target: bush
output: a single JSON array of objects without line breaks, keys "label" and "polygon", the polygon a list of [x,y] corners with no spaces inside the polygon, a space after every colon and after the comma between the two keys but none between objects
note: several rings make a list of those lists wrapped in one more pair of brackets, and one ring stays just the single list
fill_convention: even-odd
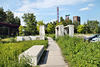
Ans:
[{"label": "bush", "polygon": [[47,41],[41,40],[36,40],[32,41],[25,41],[13,43],[3,43],[5,44],[1,43],[3,44],[0,43],[0,67],[32,67],[27,64],[24,63],[26,62],[19,63],[18,60],[18,55],[26,50],[34,45],[44,45],[45,46],[45,50],[48,44],[48,41],[46,40]]},{"label": "bush", "polygon": [[10,38],[10,42],[16,42],[15,38]]},{"label": "bush", "polygon": [[54,39],[55,41],[55,34],[46,34],[47,37],[50,37]]},{"label": "bush", "polygon": [[1,40],[1,42],[2,44],[7,43],[14,43],[18,41],[14,40],[16,39],[12,37],[10,38],[6,38]]},{"label": "bush", "polygon": [[2,39],[0,36],[0,41]]},{"label": "bush", "polygon": [[62,51],[63,56],[64,55],[66,63],[67,61],[69,65],[69,66],[74,67],[100,67],[100,42],[91,43],[85,42],[84,43],[82,38],[72,37],[70,37],[66,35],[67,36],[59,37],[57,38],[56,41],[60,47]]}]

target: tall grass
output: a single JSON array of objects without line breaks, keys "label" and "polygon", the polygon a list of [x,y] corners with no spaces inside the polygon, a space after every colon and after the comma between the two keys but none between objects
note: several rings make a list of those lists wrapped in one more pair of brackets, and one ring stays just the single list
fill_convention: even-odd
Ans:
[{"label": "tall grass", "polygon": [[93,43],[83,42],[83,39],[81,38],[74,37],[70,37],[66,35],[62,37],[58,37],[56,40],[56,41],[60,47],[62,51],[63,56],[64,55],[66,63],[67,61],[69,65],[71,67],[100,67],[100,42]]},{"label": "tall grass", "polygon": [[42,40],[35,40],[33,41],[27,41],[12,43],[3,43],[5,44],[1,43],[0,46],[0,67],[32,67],[27,64],[23,62],[24,63],[19,63],[18,60],[18,55],[26,50],[34,45],[44,45],[46,50],[48,43],[47,39],[46,41]]}]

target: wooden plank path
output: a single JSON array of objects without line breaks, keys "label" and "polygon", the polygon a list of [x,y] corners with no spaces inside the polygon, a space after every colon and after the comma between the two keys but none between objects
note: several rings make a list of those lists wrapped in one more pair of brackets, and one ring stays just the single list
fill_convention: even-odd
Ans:
[{"label": "wooden plank path", "polygon": [[44,63],[39,66],[41,67],[68,67],[68,65],[64,62],[64,58],[63,57],[60,49],[58,45],[52,38],[48,37],[48,43],[49,45],[47,50],[48,52],[46,57]]}]

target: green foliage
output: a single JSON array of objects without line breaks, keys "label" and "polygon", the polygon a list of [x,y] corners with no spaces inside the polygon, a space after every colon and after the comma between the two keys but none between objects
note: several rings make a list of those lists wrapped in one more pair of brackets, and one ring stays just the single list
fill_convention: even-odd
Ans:
[{"label": "green foliage", "polygon": [[0,36],[0,41],[2,39]]},{"label": "green foliage", "polygon": [[48,41],[46,40],[47,41],[41,40],[36,40],[32,41],[25,41],[13,43],[8,43],[0,44],[0,67],[32,67],[27,64],[25,63],[27,62],[23,61],[20,63],[19,63],[18,59],[18,55],[25,51],[26,50],[34,45],[44,45],[45,46],[45,50],[46,49],[48,45]]},{"label": "green foliage", "polygon": [[44,25],[43,20],[42,21],[38,21],[37,24],[37,31],[39,34],[39,29],[40,25]]},{"label": "green foliage", "polygon": [[83,39],[81,38],[74,37],[70,37],[66,35],[67,36],[59,37],[57,38],[56,41],[60,47],[62,51],[63,56],[64,55],[66,63],[67,61],[69,65],[71,67],[100,67],[100,42],[97,42],[93,43],[83,42]]},{"label": "green foliage", "polygon": [[6,13],[4,12],[3,8],[0,8],[0,22],[5,22],[7,17]]},{"label": "green foliage", "polygon": [[10,42],[16,42],[15,38],[10,38]]},{"label": "green foliage", "polygon": [[56,22],[56,26],[64,24],[61,22]]},{"label": "green foliage", "polygon": [[27,35],[32,35],[36,33],[36,27],[37,23],[36,18],[34,14],[35,13],[26,13],[28,14],[24,14],[22,18],[23,18],[25,23],[26,23],[26,24],[25,32],[26,30],[25,34],[27,31]]},{"label": "green foliage", "polygon": [[99,28],[99,32],[97,33],[100,33],[100,21],[98,27]]},{"label": "green foliage", "polygon": [[77,33],[77,28],[80,24],[80,22],[76,21],[73,22],[74,28],[74,32]]},{"label": "green foliage", "polygon": [[85,31],[84,25],[80,25],[76,28],[77,30],[77,32],[82,33],[86,32]]},{"label": "green foliage", "polygon": [[65,26],[70,25],[72,24],[72,20],[70,19],[68,20],[66,20],[61,23]]},{"label": "green foliage", "polygon": [[20,36],[24,36],[25,35],[24,32],[24,27],[23,26],[19,26],[19,34]]},{"label": "green foliage", "polygon": [[87,33],[98,33],[99,31],[99,25],[98,27],[99,23],[98,21],[89,21],[88,19],[87,24],[86,23],[84,24],[86,32]]},{"label": "green foliage", "polygon": [[46,34],[47,37],[50,37],[54,39],[55,41],[55,34]]},{"label": "green foliage", "polygon": [[18,18],[17,15],[14,19],[15,26],[16,25],[20,25],[20,18]]},{"label": "green foliage", "polygon": [[[49,23],[48,23],[44,26],[46,26],[46,33],[50,34],[49,33],[50,33],[54,34],[52,33],[55,33],[55,28],[58,23],[54,21]],[[52,27],[49,26],[52,25]],[[51,29],[50,30],[50,28],[51,28]],[[50,31],[51,32],[49,32],[49,31]]]},{"label": "green foliage", "polygon": [[53,30],[53,24],[51,23],[49,23],[46,29],[48,33],[53,33],[54,28]]},{"label": "green foliage", "polygon": [[7,43],[13,43],[17,42],[15,38],[12,37],[10,38],[1,39],[0,43],[2,44]]},{"label": "green foliage", "polygon": [[64,20],[63,17],[60,17],[60,22],[65,26],[72,24],[72,20],[71,19],[67,20]]},{"label": "green foliage", "polygon": [[[5,23],[17,25],[20,25],[20,19],[17,17],[14,18],[14,16],[13,12],[9,10],[5,12],[4,12],[3,8],[0,8],[0,22]],[[4,36],[3,37],[3,38],[9,36],[14,36],[18,33],[18,29],[14,28],[10,27],[12,28],[9,27],[9,28],[5,26],[3,25],[1,25],[0,28],[0,35]],[[10,31],[8,34],[8,28]],[[13,31],[13,29],[14,29],[14,30]]]},{"label": "green foliage", "polygon": [[64,21],[63,17],[60,17],[60,22],[63,22]]},{"label": "green foliage", "polygon": [[14,14],[9,10],[7,11],[6,12],[7,16],[6,23],[12,24],[16,24],[14,22]]},{"label": "green foliage", "polygon": [[4,12],[3,8],[1,9],[0,7],[0,22],[3,22],[11,24],[20,25],[20,17],[19,19],[16,15],[15,19],[14,16],[13,12],[9,10],[5,12]]},{"label": "green foliage", "polygon": [[56,21],[52,22],[46,24],[46,32],[47,34],[51,34],[55,33],[55,27],[59,25],[65,25],[63,26],[70,25],[72,24],[72,20],[71,19],[67,20],[64,20],[63,17],[60,17],[60,22]]}]

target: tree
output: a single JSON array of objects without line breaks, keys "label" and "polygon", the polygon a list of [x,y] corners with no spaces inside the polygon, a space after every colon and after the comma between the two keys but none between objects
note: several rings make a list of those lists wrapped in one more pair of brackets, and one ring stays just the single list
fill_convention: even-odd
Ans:
[{"label": "tree", "polygon": [[60,22],[64,22],[64,21],[63,17],[60,17]]},{"label": "tree", "polygon": [[75,21],[73,22],[74,28],[75,33],[77,33],[77,29],[76,29],[80,23],[81,22]]},{"label": "tree", "polygon": [[34,14],[35,13],[26,13],[28,14],[23,14],[25,15],[21,18],[23,18],[25,23],[26,23],[26,30],[28,33],[28,35],[31,35],[36,34],[36,30],[37,28],[36,27],[37,23],[36,18]]},{"label": "tree", "polygon": [[5,22],[7,17],[6,13],[4,12],[3,8],[0,8],[0,22]]},{"label": "tree", "polygon": [[25,31],[23,26],[19,26],[19,35],[25,35],[24,32]]},{"label": "tree", "polygon": [[70,19],[68,20],[66,20],[61,23],[65,26],[72,24],[72,20]]},{"label": "tree", "polygon": [[64,23],[56,21],[56,26],[60,25],[64,25],[62,24]]},{"label": "tree", "polygon": [[53,33],[55,33],[55,28],[57,23],[56,22],[55,20],[52,24],[53,24]]},{"label": "tree", "polygon": [[7,11],[6,12],[7,16],[6,23],[12,24],[16,24],[14,22],[14,14],[9,10]]},{"label": "tree", "polygon": [[14,19],[15,26],[16,25],[20,25],[20,18],[18,18],[17,15]]},{"label": "tree", "polygon": [[38,21],[37,24],[37,31],[39,34],[39,31],[40,25],[44,25],[43,20],[42,21]]},{"label": "tree", "polygon": [[49,23],[46,29],[49,34],[53,33],[54,28],[53,30],[53,24],[51,23]]},{"label": "tree", "polygon": [[79,25],[77,28],[77,32],[82,33],[84,33],[85,32],[84,25]]},{"label": "tree", "polygon": [[86,23],[84,23],[85,33],[89,33],[90,31],[90,29]]},{"label": "tree", "polygon": [[100,33],[100,21],[98,25],[99,28],[99,32],[97,33]]},{"label": "tree", "polygon": [[99,29],[98,24],[100,23],[97,21],[89,21],[88,19],[87,23],[87,27],[89,27],[90,33],[98,33]]}]

